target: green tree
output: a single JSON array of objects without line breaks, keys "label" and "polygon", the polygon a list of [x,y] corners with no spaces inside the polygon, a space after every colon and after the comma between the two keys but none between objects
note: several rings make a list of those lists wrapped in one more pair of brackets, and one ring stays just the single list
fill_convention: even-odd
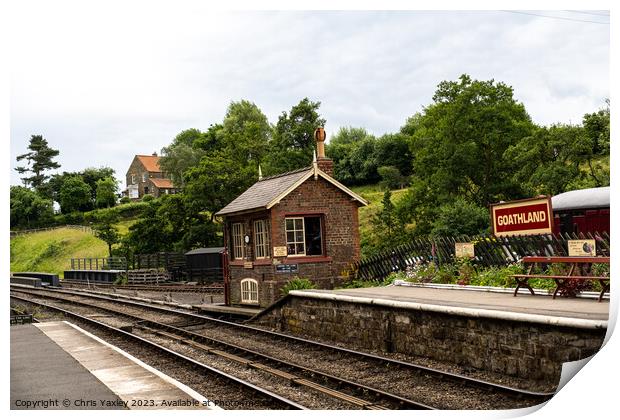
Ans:
[{"label": "green tree", "polygon": [[579,156],[583,154],[587,145],[584,141],[582,127],[557,124],[550,127],[539,127],[530,135],[523,138],[516,144],[509,147],[504,154],[504,159],[515,163],[515,168],[512,178],[525,189],[528,195],[544,194],[553,195],[566,191],[570,183],[581,177],[580,160]]},{"label": "green tree", "polygon": [[378,172],[382,180],[383,187],[389,190],[402,188],[406,181],[400,172],[399,169],[394,166],[382,166],[378,168]]},{"label": "green tree", "polygon": [[59,202],[62,213],[65,214],[77,211],[87,211],[92,209],[91,189],[89,185],[85,183],[81,176],[70,176],[63,181],[59,196]]},{"label": "green tree", "polygon": [[205,143],[200,141],[204,134],[197,129],[192,128],[181,132],[176,136],[171,144],[161,150],[162,155],[159,161],[160,166],[164,172],[168,173],[176,186],[183,186],[185,182],[183,174],[189,168],[197,165],[202,157],[207,152],[199,146]]},{"label": "green tree", "polygon": [[118,186],[114,178],[109,177],[107,178],[101,179],[96,182],[96,193],[95,204],[97,208],[102,208],[113,207],[116,203]]},{"label": "green tree", "polygon": [[515,163],[503,158],[505,151],[533,132],[534,126],[523,105],[514,100],[512,88],[500,82],[472,80],[469,76],[463,74],[458,81],[445,81],[440,83],[434,96],[432,104],[425,108],[424,113],[415,119],[415,126],[411,140],[411,149],[414,153],[412,191],[406,197],[408,202],[403,201],[403,209],[409,210],[409,216],[416,224],[416,233],[429,233],[431,226],[427,220],[433,220],[440,205],[451,202],[460,197],[481,207],[497,201],[523,197],[524,193],[520,185],[510,175],[515,169]]},{"label": "green tree", "polygon": [[398,133],[396,134],[386,134],[380,137],[376,140],[374,157],[377,167],[386,166],[391,166],[397,168],[400,174],[406,177],[412,174],[413,164],[412,166],[413,156],[410,149],[409,141],[406,135]]},{"label": "green tree", "polygon": [[321,102],[311,102],[308,98],[304,98],[288,112],[282,112],[273,131],[273,138],[270,144],[265,170],[267,174],[277,174],[301,168],[310,165],[312,161],[313,151],[315,147],[314,132],[316,128],[325,126],[326,120],[321,117],[318,112]]},{"label": "green tree", "polygon": [[89,167],[78,173],[78,174],[91,189],[91,198],[94,203],[96,201],[96,197],[97,185],[98,181],[103,180],[108,178],[112,178],[116,185],[115,170],[109,167],[101,167],[99,168]]},{"label": "green tree", "polygon": [[10,224],[11,228],[34,228],[49,225],[53,219],[53,206],[51,200],[43,198],[36,192],[27,188],[19,186],[10,186]]},{"label": "green tree", "polygon": [[376,161],[374,157],[375,147],[375,137],[370,134],[363,128],[345,127],[339,129],[338,133],[329,140],[326,149],[326,155],[334,161],[334,177],[347,185],[361,185],[376,182],[379,177],[377,172]]},{"label": "green tree", "polygon": [[19,174],[31,173],[33,175],[21,178],[25,185],[29,185],[36,189],[40,188],[49,177],[44,171],[61,167],[53,158],[59,155],[59,151],[49,147],[47,140],[40,135],[33,135],[30,140],[28,148],[30,152],[17,156],[17,161],[27,160],[27,166],[20,166],[15,168]]},{"label": "green tree", "polygon": [[100,218],[94,226],[94,233],[96,237],[104,241],[108,245],[109,251],[109,256],[112,257],[112,246],[120,242],[121,238],[118,229],[113,225],[118,221],[116,217],[111,214],[113,213],[107,213]]},{"label": "green tree", "polygon": [[441,237],[465,235],[475,235],[485,233],[489,227],[490,216],[486,208],[483,208],[462,198],[458,198],[452,202],[442,205],[439,209],[437,216],[434,221],[431,233],[434,236],[441,236]]}]

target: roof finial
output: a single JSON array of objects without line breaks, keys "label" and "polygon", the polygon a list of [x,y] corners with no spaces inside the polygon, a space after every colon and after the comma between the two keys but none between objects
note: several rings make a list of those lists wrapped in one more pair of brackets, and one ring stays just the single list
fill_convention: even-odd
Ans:
[{"label": "roof finial", "polygon": [[317,180],[318,178],[318,164],[317,160],[316,149],[314,149],[313,152],[313,165],[314,179]]},{"label": "roof finial", "polygon": [[259,181],[262,180],[263,177],[261,167],[259,163],[258,170],[258,179]]}]

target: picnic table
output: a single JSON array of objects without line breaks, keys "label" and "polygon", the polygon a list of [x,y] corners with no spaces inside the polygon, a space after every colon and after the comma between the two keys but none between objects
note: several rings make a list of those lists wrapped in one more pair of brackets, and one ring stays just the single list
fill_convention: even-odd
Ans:
[{"label": "picnic table", "polygon": [[[598,301],[602,301],[604,294],[610,290],[610,277],[606,276],[598,276],[582,273],[590,271],[591,264],[605,263],[609,265],[610,257],[581,257],[559,256],[546,257],[536,256],[522,257],[522,262],[529,266],[526,274],[517,274],[509,276],[516,279],[517,285],[513,296],[517,296],[518,290],[522,287],[527,288],[533,296],[534,291],[529,284],[529,279],[534,278],[544,278],[553,279],[557,285],[552,296],[554,300],[558,293],[566,289],[570,280],[579,280],[583,281],[590,280],[597,280],[602,288]],[[569,268],[567,274],[555,275],[532,274],[532,271],[537,264],[569,264]]]}]

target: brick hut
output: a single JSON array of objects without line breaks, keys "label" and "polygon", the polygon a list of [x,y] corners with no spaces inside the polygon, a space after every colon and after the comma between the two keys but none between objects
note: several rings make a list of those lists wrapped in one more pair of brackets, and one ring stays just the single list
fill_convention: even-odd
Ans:
[{"label": "brick hut", "polygon": [[333,161],[325,157],[324,150],[325,131],[320,128],[315,131],[318,155],[311,166],[287,173],[263,178],[259,175],[258,181],[215,215],[224,217],[224,243],[228,253],[228,272],[225,280],[228,305],[251,305],[265,307],[279,298],[281,287],[294,277],[307,278],[322,288],[332,288],[342,283],[343,274],[350,264],[360,259],[360,242],[358,216],[358,207],[368,205],[365,200],[333,178]]}]

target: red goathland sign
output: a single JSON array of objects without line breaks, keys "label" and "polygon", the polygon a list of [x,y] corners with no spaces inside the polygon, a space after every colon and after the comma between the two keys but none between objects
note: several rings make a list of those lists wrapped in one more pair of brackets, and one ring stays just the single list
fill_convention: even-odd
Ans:
[{"label": "red goathland sign", "polygon": [[493,233],[497,236],[540,234],[551,233],[553,228],[553,217],[550,198],[545,198],[529,199],[491,205],[491,212]]}]

